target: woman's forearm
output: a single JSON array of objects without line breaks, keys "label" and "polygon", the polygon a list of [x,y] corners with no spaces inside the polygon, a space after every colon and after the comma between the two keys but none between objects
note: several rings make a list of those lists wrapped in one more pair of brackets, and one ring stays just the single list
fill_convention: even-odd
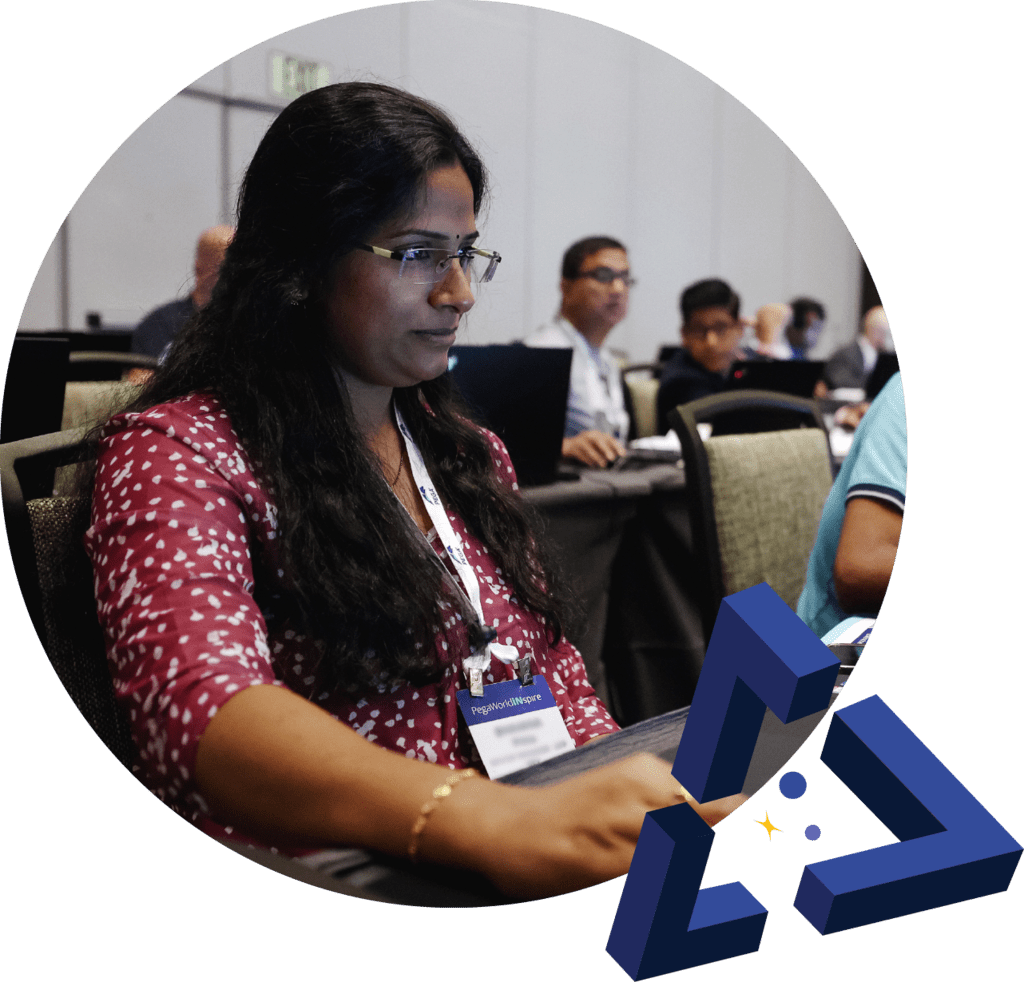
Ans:
[{"label": "woman's forearm", "polygon": [[[199,789],[219,819],[280,844],[345,844],[406,856],[420,809],[453,771],[377,747],[288,689],[258,685],[236,695],[221,708],[201,737],[197,761]],[[510,895],[524,898],[547,896],[587,886],[626,873],[646,811],[682,803],[679,786],[666,763],[650,755],[641,754],[544,788],[519,788],[480,778],[462,781],[433,809],[417,838],[419,859],[478,871]],[[720,819],[743,800],[738,797],[698,808],[709,824]]]},{"label": "woman's forearm", "polygon": [[[211,720],[199,742],[196,779],[199,790],[219,820],[281,844],[342,844],[373,849],[400,856],[407,853],[413,824],[434,789],[452,774],[451,770],[379,748],[308,701],[283,687],[264,685],[251,687],[230,699]],[[421,858],[473,868],[476,864],[473,836],[462,837],[461,828],[488,824],[488,808],[480,803],[481,793],[469,785],[491,783],[483,779],[462,782],[432,815],[420,838]],[[481,796],[498,799],[511,789],[491,786]]]}]

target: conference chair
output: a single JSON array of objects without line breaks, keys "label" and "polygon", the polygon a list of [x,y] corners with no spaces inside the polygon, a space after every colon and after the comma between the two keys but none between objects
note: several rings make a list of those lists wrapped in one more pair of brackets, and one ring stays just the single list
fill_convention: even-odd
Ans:
[{"label": "conference chair", "polygon": [[75,381],[117,381],[134,368],[153,369],[158,365],[158,357],[131,351],[100,347],[78,347],[96,342],[96,338],[85,335],[74,338],[72,342],[72,349],[69,356],[67,379]]},{"label": "conference chair", "polygon": [[[133,746],[125,715],[114,700],[113,684],[107,668],[103,635],[97,618],[91,567],[80,540],[89,522],[88,499],[53,494],[55,470],[74,465],[88,465],[93,455],[84,430],[63,431],[0,445],[0,483],[5,521],[16,574],[33,624],[56,674],[89,724],[125,767],[132,768]],[[238,841],[218,840],[246,858],[275,871],[329,891],[375,901],[424,906],[474,906],[508,902],[474,875],[426,864],[420,868],[358,849],[341,848],[322,850],[299,861]]]},{"label": "conference chair", "polygon": [[638,438],[657,435],[657,410],[656,405],[660,371],[662,366],[658,363],[633,363],[622,368],[622,377],[626,388],[627,404],[633,425],[634,436]]},{"label": "conference chair", "polygon": [[[835,473],[828,437],[820,411],[813,401],[777,393],[752,390],[716,395],[680,406],[670,413],[670,421],[681,440],[696,553],[705,571],[701,613],[706,639],[710,634],[723,597],[766,581],[794,611],[805,581],[807,563],[816,538],[821,513]],[[702,424],[711,424],[711,436],[702,440]],[[753,431],[735,432],[744,419]]]},{"label": "conference chair", "polygon": [[[132,368],[151,371],[157,367],[158,359],[154,356],[131,352],[99,351],[72,351],[68,357],[69,371],[72,376],[65,385],[61,429],[74,429],[93,425],[107,417],[129,401],[136,391],[136,385],[128,374]],[[113,369],[119,377],[124,372],[125,378],[109,378]]]},{"label": "conference chair", "polygon": [[159,365],[159,359],[155,356],[134,352],[105,351],[95,350],[79,350],[70,352],[68,358],[69,365],[76,366],[78,374],[95,372],[98,378],[100,373],[111,367],[116,366],[123,370],[135,367],[154,369]]},{"label": "conference chair", "polygon": [[107,669],[102,631],[97,620],[91,568],[80,539],[90,520],[87,499],[53,493],[56,469],[79,464],[91,456],[84,429],[42,435],[0,445],[0,484],[5,522],[15,570],[30,618],[55,672],[83,716],[107,746],[127,768],[132,764],[132,745],[126,719],[114,700],[113,685]]}]

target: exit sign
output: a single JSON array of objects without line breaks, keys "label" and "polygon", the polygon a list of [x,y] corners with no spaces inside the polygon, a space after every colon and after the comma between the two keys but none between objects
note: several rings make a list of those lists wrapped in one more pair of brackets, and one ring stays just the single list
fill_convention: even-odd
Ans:
[{"label": "exit sign", "polygon": [[329,65],[279,52],[272,52],[270,60],[270,88],[272,95],[289,100],[330,83],[331,70]]}]

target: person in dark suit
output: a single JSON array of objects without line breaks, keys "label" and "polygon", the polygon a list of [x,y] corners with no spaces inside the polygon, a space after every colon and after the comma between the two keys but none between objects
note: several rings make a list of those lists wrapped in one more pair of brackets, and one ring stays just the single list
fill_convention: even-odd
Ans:
[{"label": "person in dark suit", "polygon": [[156,308],[142,320],[133,333],[131,341],[131,351],[161,357],[178,332],[194,314],[208,303],[228,246],[234,234],[233,226],[218,225],[203,232],[198,241],[195,254],[193,287],[189,295]]},{"label": "person in dark suit", "polygon": [[740,319],[740,298],[727,282],[719,279],[706,279],[693,284],[682,293],[680,303],[683,320],[681,331],[683,346],[666,364],[661,374],[657,400],[658,433],[665,433],[669,430],[668,413],[677,406],[724,390],[730,365],[736,359],[743,331]]},{"label": "person in dark suit", "polygon": [[824,377],[829,389],[851,388],[863,389],[878,359],[878,353],[887,346],[890,335],[888,322],[883,307],[877,306],[868,310],[862,320],[860,331],[854,341],[836,350],[826,363]]}]

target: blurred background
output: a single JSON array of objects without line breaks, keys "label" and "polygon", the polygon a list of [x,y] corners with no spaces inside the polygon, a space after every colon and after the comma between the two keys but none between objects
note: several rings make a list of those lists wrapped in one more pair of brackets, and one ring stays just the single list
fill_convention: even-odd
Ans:
[{"label": "blurred background", "polygon": [[482,245],[502,252],[501,272],[468,319],[462,343],[506,342],[523,336],[556,312],[561,253],[573,241],[588,234],[611,234],[627,244],[637,282],[628,316],[609,341],[633,361],[653,359],[660,344],[678,344],[680,290],[703,276],[723,276],[740,293],[746,315],[762,304],[808,294],[823,302],[829,314],[815,353],[821,358],[854,336],[861,312],[877,300],[858,251],[839,215],[806,169],[762,122],[709,79],[656,48],[589,21],[529,7],[467,0],[433,0],[346,13],[296,29],[242,52],[195,81],[151,116],[111,157],[74,206],[45,257],[21,317],[20,330],[84,330],[89,323],[114,328],[134,327],[152,307],[189,292],[196,236],[210,225],[231,221],[238,184],[261,136],[281,107],[301,92],[329,81],[367,79],[396,84],[447,108],[480,150],[491,173],[492,197],[481,219]]}]

